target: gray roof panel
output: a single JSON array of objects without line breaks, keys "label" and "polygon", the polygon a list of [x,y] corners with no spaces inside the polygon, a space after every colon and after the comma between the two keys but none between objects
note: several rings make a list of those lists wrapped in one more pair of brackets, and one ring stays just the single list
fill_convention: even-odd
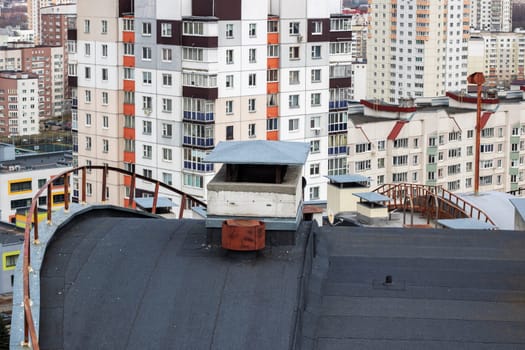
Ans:
[{"label": "gray roof panel", "polygon": [[369,181],[369,177],[358,174],[347,174],[345,175],[335,175],[325,176],[333,183],[340,183],[338,184],[346,183],[367,182]]},{"label": "gray roof panel", "polygon": [[391,200],[392,199],[387,196],[382,195],[376,192],[365,192],[361,193],[355,193],[352,195],[359,197],[359,198],[369,202],[376,203],[380,202],[391,201]]},{"label": "gray roof panel", "polygon": [[447,228],[454,229],[478,229],[487,230],[494,229],[497,227],[489,223],[485,222],[472,218],[460,218],[458,219],[442,219],[438,220],[439,224]]}]

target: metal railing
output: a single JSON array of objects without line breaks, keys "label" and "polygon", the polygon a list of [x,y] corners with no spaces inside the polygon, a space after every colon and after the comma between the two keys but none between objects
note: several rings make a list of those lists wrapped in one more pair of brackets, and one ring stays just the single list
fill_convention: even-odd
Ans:
[{"label": "metal railing", "polygon": [[[386,195],[393,200],[389,203],[389,208],[405,208],[407,199],[414,204],[415,210],[420,212],[435,209],[439,217],[456,218],[474,218],[491,224],[496,226],[490,217],[484,211],[450,191],[443,189],[442,186],[435,186],[406,183],[401,183],[397,184],[384,184],[373,191]],[[434,202],[431,198],[437,198],[437,207],[435,207]]]},{"label": "metal railing", "polygon": [[[39,342],[31,308],[31,293],[29,279],[29,274],[32,270],[31,265],[31,244],[36,245],[40,244],[39,237],[38,202],[43,193],[47,191],[47,224],[51,224],[53,212],[52,213],[53,205],[52,201],[53,195],[53,182],[63,177],[64,189],[64,210],[68,212],[70,204],[69,181],[71,174],[76,173],[80,174],[81,178],[81,198],[82,204],[86,204],[87,194],[87,172],[93,170],[102,170],[101,199],[103,203],[107,201],[106,192],[107,179],[109,172],[114,172],[131,177],[130,194],[128,203],[128,207],[134,208],[134,202],[136,186],[136,180],[139,179],[155,184],[152,208],[152,213],[156,214],[159,191],[161,187],[180,196],[181,196],[179,219],[182,219],[187,200],[193,205],[207,207],[205,203],[198,199],[162,182],[134,173],[119,168],[106,166],[82,166],[65,171],[48,180],[36,193],[33,197],[29,211],[27,213],[24,235],[23,266],[22,265],[23,277],[24,337],[23,346],[29,347],[30,345],[34,350],[39,350]],[[33,230],[33,236],[30,235]]]}]

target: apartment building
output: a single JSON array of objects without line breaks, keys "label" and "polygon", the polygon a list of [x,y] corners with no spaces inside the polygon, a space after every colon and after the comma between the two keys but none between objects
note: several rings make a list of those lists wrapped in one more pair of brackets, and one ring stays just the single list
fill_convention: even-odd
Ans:
[{"label": "apartment building", "polygon": [[12,225],[0,221],[0,252],[2,260],[2,268],[0,271],[0,294],[9,293],[13,293],[14,278],[14,274],[17,261],[23,246],[24,237],[22,236],[23,230]]},{"label": "apartment building", "polygon": [[525,79],[525,32],[515,31],[517,32],[482,32],[473,34],[469,42],[468,69],[468,75],[477,72],[483,72],[487,81],[486,86],[509,88],[511,82],[515,80],[521,80]]},{"label": "apartment building", "polygon": [[41,35],[42,31],[41,22],[41,9],[47,7],[64,4],[72,4],[76,3],[76,0],[27,0],[28,29],[33,30],[35,34],[33,43],[36,45],[40,45],[43,44]]},{"label": "apartment building", "polygon": [[39,102],[38,87],[38,76],[30,73],[10,72],[5,71],[0,73],[0,136],[6,137],[11,136],[15,136],[34,135],[39,133],[39,113],[38,106]]},{"label": "apartment building", "polygon": [[0,71],[19,71],[36,74],[38,77],[38,83],[39,101],[38,105],[40,118],[57,117],[62,116],[64,101],[64,89],[67,77],[64,72],[65,67],[64,58],[64,48],[55,46],[36,46],[24,44],[16,44],[6,47],[0,47]]},{"label": "apartment building", "polygon": [[[448,93],[448,102],[440,106],[437,100],[424,106],[418,106],[408,103],[401,105],[389,105],[363,100],[364,110],[349,116],[349,172],[369,176],[373,187],[386,183],[406,182],[442,186],[447,190],[461,192],[472,192],[474,184],[476,97],[455,93]],[[484,110],[481,117],[480,172],[480,191],[510,191],[525,186],[525,116],[522,111],[525,104],[522,99],[511,99],[483,98],[482,105]]]},{"label": "apartment building", "polygon": [[[62,151],[60,152],[15,154],[14,146],[7,144],[0,144],[0,196],[3,200],[0,203],[0,221],[15,223],[16,221],[17,210],[25,209],[30,206],[32,198],[39,189],[49,180],[63,171],[71,169],[71,153]],[[63,178],[56,181],[53,187],[52,209],[58,209],[64,205],[64,187]],[[47,207],[47,196],[40,197],[39,207]]]},{"label": "apartment building", "polygon": [[[206,185],[217,169],[203,161],[204,156],[220,141],[261,139],[309,142],[312,150],[305,173],[307,192],[313,200],[326,198],[324,174],[341,172],[347,167],[345,161],[347,110],[353,71],[360,77],[366,65],[363,61],[353,70],[352,62],[356,60],[351,31],[352,15],[341,14],[340,1],[324,3],[309,0],[248,2],[239,0],[226,0],[211,2],[170,1],[134,1],[134,8],[107,2],[78,6],[77,60],[78,86],[78,164],[107,164],[121,167],[170,184],[192,195],[204,198]],[[125,202],[131,182],[130,177],[112,179],[108,186],[109,201]],[[140,181],[137,185],[137,196],[149,195],[154,185]],[[93,177],[88,183],[88,190],[101,185]]]},{"label": "apartment building", "polygon": [[390,103],[396,103],[405,98],[444,96],[446,91],[466,88],[468,42],[469,34],[470,0],[435,1],[413,0],[400,2],[391,0],[370,0],[370,20],[369,39],[367,43],[368,73],[368,86],[367,95],[369,99],[381,99]]},{"label": "apartment building", "polygon": [[474,0],[469,3],[471,3],[471,28],[475,30],[498,32],[508,32],[512,31],[512,20],[513,0]]}]

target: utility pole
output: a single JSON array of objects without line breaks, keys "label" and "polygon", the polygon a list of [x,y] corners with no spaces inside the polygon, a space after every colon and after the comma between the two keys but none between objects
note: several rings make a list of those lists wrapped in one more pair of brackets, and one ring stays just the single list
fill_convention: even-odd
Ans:
[{"label": "utility pole", "polygon": [[468,83],[471,84],[477,85],[477,104],[476,123],[475,156],[475,168],[474,191],[475,195],[479,195],[480,159],[480,155],[481,119],[482,86],[485,82],[484,76],[482,72],[477,72],[468,76],[467,79]]}]

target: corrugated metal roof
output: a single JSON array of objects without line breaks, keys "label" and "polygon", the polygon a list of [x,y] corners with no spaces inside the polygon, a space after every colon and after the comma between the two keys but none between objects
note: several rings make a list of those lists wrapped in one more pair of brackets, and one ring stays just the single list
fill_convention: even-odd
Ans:
[{"label": "corrugated metal roof", "polygon": [[337,175],[325,176],[333,183],[348,183],[363,182],[367,182],[369,181],[369,177],[358,174],[348,174],[344,175]]},{"label": "corrugated metal roof", "polygon": [[447,228],[454,229],[481,229],[485,230],[496,229],[496,227],[489,223],[484,222],[473,218],[459,218],[457,219],[442,219],[438,220],[439,224]]},{"label": "corrugated metal roof", "polygon": [[525,198],[513,198],[515,199],[510,199],[510,201],[515,208],[517,212],[522,218],[524,221],[525,219]]},{"label": "corrugated metal roof", "polygon": [[307,158],[309,151],[309,144],[301,142],[293,142],[273,141],[258,140],[254,141],[234,141],[220,142],[211,153],[204,158],[204,162],[215,163],[238,164],[284,165],[303,165]]},{"label": "corrugated metal roof", "polygon": [[[135,200],[136,204],[142,208],[149,209],[153,208],[153,197],[138,197],[140,198],[135,198]],[[176,206],[176,204],[172,202],[169,198],[165,197],[158,197],[157,203],[156,206],[158,208],[170,208]]]},{"label": "corrugated metal roof", "polygon": [[353,195],[358,197],[361,199],[366,200],[366,201],[375,203],[380,202],[391,201],[391,198],[388,197],[380,194],[376,192],[365,192],[361,193],[354,193]]}]

